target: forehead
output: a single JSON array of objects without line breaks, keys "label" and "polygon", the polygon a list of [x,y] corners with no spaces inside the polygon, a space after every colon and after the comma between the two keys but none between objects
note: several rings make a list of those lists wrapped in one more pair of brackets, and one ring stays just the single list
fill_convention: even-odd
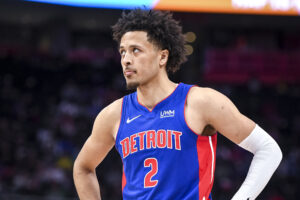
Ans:
[{"label": "forehead", "polygon": [[147,32],[143,31],[128,31],[130,32],[126,32],[122,37],[120,43],[120,48],[129,46],[136,45],[140,46],[149,47],[153,46],[153,44],[152,43],[148,41]]}]

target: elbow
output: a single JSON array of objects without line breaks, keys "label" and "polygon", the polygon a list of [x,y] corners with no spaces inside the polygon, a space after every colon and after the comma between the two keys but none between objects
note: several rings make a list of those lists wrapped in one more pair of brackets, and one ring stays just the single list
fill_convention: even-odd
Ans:
[{"label": "elbow", "polygon": [[74,161],[73,170],[73,178],[76,179],[76,178],[80,173],[82,170],[82,168],[78,160],[77,159]]},{"label": "elbow", "polygon": [[94,170],[90,169],[90,167],[83,162],[77,158],[74,162],[73,169],[73,176],[74,180],[75,178],[80,176],[82,175],[86,175],[91,173],[95,173],[95,168]]},{"label": "elbow", "polygon": [[282,151],[279,146],[275,140],[273,140],[273,142],[268,145],[267,144],[267,149],[266,149],[268,153],[266,154],[270,163],[274,163],[272,165],[274,166],[274,170],[278,167],[281,161],[282,161],[283,155]]},{"label": "elbow", "polygon": [[73,167],[73,176],[76,172],[77,174],[78,169],[79,171],[80,166],[78,162],[78,160],[77,158],[74,162]]}]

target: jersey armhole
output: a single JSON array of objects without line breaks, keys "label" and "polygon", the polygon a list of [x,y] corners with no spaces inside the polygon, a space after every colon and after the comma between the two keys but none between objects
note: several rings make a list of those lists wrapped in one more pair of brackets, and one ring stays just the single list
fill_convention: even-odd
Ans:
[{"label": "jersey armhole", "polygon": [[192,88],[197,87],[199,86],[195,85],[194,85],[190,87],[190,89],[189,87],[187,92],[186,94],[183,106],[183,108],[181,108],[183,119],[184,120],[181,120],[184,127],[188,129],[191,132],[197,136],[201,136],[195,132],[188,124],[186,118],[186,105],[188,96]]},{"label": "jersey armhole", "polygon": [[[186,128],[195,135],[198,136],[199,139],[204,138],[202,139],[207,140],[207,136],[200,135],[202,134],[200,132],[199,134],[194,131],[188,124],[186,119],[186,115],[185,110],[188,96],[192,88],[196,87],[200,87],[197,85],[192,85],[188,90],[186,94],[185,100],[183,106],[183,108],[181,108],[182,112],[183,120],[181,120],[184,127]],[[213,135],[216,135],[217,131],[216,133]]]},{"label": "jersey armhole", "polygon": [[119,112],[121,112],[120,116],[120,120],[118,130],[116,134],[115,146],[117,149],[117,144],[120,133],[122,128],[122,123],[123,125],[124,118],[123,116],[125,107],[124,105],[125,101],[124,103],[125,95],[122,99],[121,111]]}]

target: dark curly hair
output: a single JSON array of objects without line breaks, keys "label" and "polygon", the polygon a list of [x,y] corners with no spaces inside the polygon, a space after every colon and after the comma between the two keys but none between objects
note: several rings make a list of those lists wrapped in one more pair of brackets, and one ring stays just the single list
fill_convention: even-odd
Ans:
[{"label": "dark curly hair", "polygon": [[123,12],[121,17],[116,24],[112,26],[113,34],[113,39],[117,41],[119,45],[122,37],[126,32],[133,31],[143,31],[147,32],[148,41],[151,42],[159,48],[162,49],[167,49],[169,52],[169,56],[168,61],[166,67],[167,72],[171,72],[173,73],[179,69],[181,64],[186,60],[185,39],[182,33],[182,27],[180,26],[178,21],[174,20],[171,13],[167,11],[151,10],[144,10],[139,8],[130,11],[129,13]]}]

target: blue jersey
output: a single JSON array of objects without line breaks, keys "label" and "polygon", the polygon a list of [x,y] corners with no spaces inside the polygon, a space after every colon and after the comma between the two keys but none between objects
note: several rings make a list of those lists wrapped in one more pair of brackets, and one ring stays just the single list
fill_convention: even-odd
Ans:
[{"label": "blue jersey", "polygon": [[180,83],[176,88],[173,93],[156,105],[151,111],[138,102],[137,92],[131,93],[123,98],[121,119],[119,128],[116,139],[116,147],[123,161],[123,173],[122,188],[124,200],[153,200],[157,199],[162,200],[209,200],[214,177],[216,145],[217,139],[216,134],[212,136],[200,136],[194,133],[188,126],[185,120],[184,110],[188,93],[192,86]]}]

